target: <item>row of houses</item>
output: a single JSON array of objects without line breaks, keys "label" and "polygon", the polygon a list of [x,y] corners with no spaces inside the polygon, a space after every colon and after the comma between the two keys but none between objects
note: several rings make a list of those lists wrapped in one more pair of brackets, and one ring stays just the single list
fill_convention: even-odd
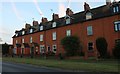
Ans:
[{"label": "row of houses", "polygon": [[20,54],[22,53],[28,55],[32,53],[36,54],[34,55],[39,55],[39,54],[48,52],[52,51],[53,52],[57,55],[60,53],[65,53],[65,51],[62,46],[61,43],[61,39],[62,39],[67,36],[75,36],[79,37],[83,47],[83,52],[84,52],[86,57],[91,56],[95,56],[95,52],[97,51],[96,46],[96,39],[99,37],[103,37],[107,40],[108,46],[108,52],[111,56],[112,54],[112,50],[117,40],[120,40],[120,1],[118,2],[111,2],[110,0],[106,0],[106,5],[101,6],[96,8],[91,9],[89,5],[85,1],[84,6],[84,11],[83,11],[76,13],[75,13],[69,8],[66,9],[66,16],[59,18],[59,15],[54,13],[53,13],[51,22],[46,19],[48,18],[42,17],[40,24],[39,22],[34,20],[33,23],[33,25],[31,25],[27,23],[25,24],[25,28],[20,29],[22,30],[17,30],[15,31],[15,35],[11,38],[13,38],[13,45],[15,50],[15,54]]}]

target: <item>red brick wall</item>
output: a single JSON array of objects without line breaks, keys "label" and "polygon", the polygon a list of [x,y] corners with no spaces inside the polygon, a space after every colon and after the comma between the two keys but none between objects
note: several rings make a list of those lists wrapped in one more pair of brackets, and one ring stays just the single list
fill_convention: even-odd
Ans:
[{"label": "red brick wall", "polygon": [[[33,42],[35,42],[39,44],[40,45],[46,45],[46,50],[49,45],[52,50],[52,45],[55,44],[57,45],[57,51],[56,55],[57,54],[61,52],[65,53],[64,52],[64,49],[62,47],[61,42],[60,44],[62,37],[63,39],[66,35],[66,30],[70,29],[73,36],[74,35],[79,37],[83,47],[83,51],[86,52],[88,52],[88,48],[87,46],[88,42],[93,42],[94,44],[94,50],[96,50],[96,40],[98,37],[102,37],[106,38],[106,39],[108,43],[108,51],[111,55],[112,54],[112,50],[114,46],[115,40],[115,39],[119,39],[118,38],[119,33],[114,31],[114,21],[116,21],[120,19],[120,16],[119,15],[115,15],[117,16],[114,16],[103,18],[98,19],[84,22],[83,23],[79,23],[72,25],[62,27],[48,30],[46,31],[38,32],[36,33],[23,36],[25,39],[25,43],[29,43],[30,45],[30,36],[32,36],[33,40]],[[93,30],[93,34],[92,36],[88,36],[87,33],[87,27],[88,25],[92,26]],[[57,36],[57,40],[53,41],[52,38],[52,33],[55,32],[56,32]],[[18,38],[13,38],[13,43],[15,46],[15,40],[17,39],[19,44],[20,41],[21,43],[21,37],[16,37]],[[41,34],[45,35],[42,37],[44,37],[44,41],[40,42],[40,34]],[[94,54],[96,53],[91,53]],[[120,39],[120,36],[119,37]]]}]

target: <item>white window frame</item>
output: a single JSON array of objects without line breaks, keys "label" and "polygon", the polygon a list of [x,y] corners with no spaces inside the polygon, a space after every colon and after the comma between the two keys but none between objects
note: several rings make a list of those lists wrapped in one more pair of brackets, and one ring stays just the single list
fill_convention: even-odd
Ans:
[{"label": "white window frame", "polygon": [[26,42],[25,41],[23,37],[22,39],[22,43]]},{"label": "white window frame", "polygon": [[[94,44],[93,42],[89,42],[88,44],[88,51],[93,51],[94,50]],[[93,49],[91,50],[89,50],[89,47],[92,47]],[[92,43],[92,46],[89,46],[89,44],[90,43]]]},{"label": "white window frame", "polygon": [[70,18],[66,18],[66,24],[70,24],[71,23],[71,19]]},{"label": "white window frame", "polygon": [[40,53],[45,53],[45,46],[44,45],[40,45]]},{"label": "white window frame", "polygon": [[34,32],[33,31],[33,29],[30,29],[30,33]]},{"label": "white window frame", "polygon": [[32,43],[32,37],[30,37],[30,43]]},{"label": "white window frame", "polygon": [[56,36],[57,38],[56,33],[57,32],[53,32],[52,35],[53,40],[56,40]]},{"label": "white window frame", "polygon": [[56,22],[53,22],[52,25],[53,28],[56,27]]},{"label": "white window frame", "polygon": [[66,30],[66,36],[71,36],[71,30]]},{"label": "white window frame", "polygon": [[25,33],[25,31],[22,31],[22,35],[26,34]]},{"label": "white window frame", "polygon": [[16,40],[16,45],[18,42],[18,40]]},{"label": "white window frame", "polygon": [[[52,47],[52,50],[55,54],[57,50],[57,45],[55,43]],[[55,50],[56,50],[56,51],[55,52]]]},{"label": "white window frame", "polygon": [[115,13],[119,12],[119,6],[114,6],[113,9],[114,14]]},{"label": "white window frame", "polygon": [[93,26],[87,26],[87,35],[93,35]]},{"label": "white window frame", "polygon": [[41,34],[40,37],[40,41],[43,41],[43,34]]},{"label": "white window frame", "polygon": [[43,30],[43,26],[44,25],[40,26],[40,31]]},{"label": "white window frame", "polygon": [[87,12],[86,15],[86,20],[91,19],[92,19],[92,13],[91,12]]},{"label": "white window frame", "polygon": [[16,33],[16,36],[18,36],[18,33]]},{"label": "white window frame", "polygon": [[115,23],[114,21],[114,30],[117,31],[115,32],[120,31],[120,21],[116,21]]}]

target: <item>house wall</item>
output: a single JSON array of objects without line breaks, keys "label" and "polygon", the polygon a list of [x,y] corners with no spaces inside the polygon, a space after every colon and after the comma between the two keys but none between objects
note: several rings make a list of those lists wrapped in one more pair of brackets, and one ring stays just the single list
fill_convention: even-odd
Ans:
[{"label": "house wall", "polygon": [[[38,32],[36,33],[23,36],[25,39],[25,43],[28,43],[30,46],[30,38],[32,35],[33,41],[34,42],[35,42],[39,44],[40,45],[45,45],[46,50],[47,50],[47,46],[50,46],[50,49],[52,49],[52,45],[56,44],[57,46],[57,50],[56,55],[57,55],[62,52],[63,53],[65,52],[63,48],[62,47],[61,43],[61,39],[65,37],[66,35],[66,30],[71,30],[72,35],[78,36],[79,37],[83,47],[83,51],[84,51],[86,56],[93,55],[95,56],[95,52],[90,52],[92,53],[88,54],[89,50],[88,52],[88,42],[93,42],[94,44],[94,51],[96,51],[96,39],[99,37],[103,37],[107,40],[108,46],[108,51],[112,56],[112,50],[115,44],[115,40],[119,38],[120,38],[120,34],[119,33],[114,31],[114,21],[118,21],[120,19],[120,15],[115,15],[113,16],[102,18],[97,19],[84,22],[75,24],[73,24],[66,26],[61,27],[48,30],[40,32]],[[87,26],[92,26],[93,30],[93,35],[89,36],[87,34]],[[15,41],[18,40],[18,43],[21,43],[21,37],[16,37],[14,38],[13,39],[13,44],[15,47]],[[57,36],[57,39],[56,40],[52,40],[52,33],[55,32],[56,32]],[[43,34],[44,39],[41,43],[40,38],[40,34]]]}]

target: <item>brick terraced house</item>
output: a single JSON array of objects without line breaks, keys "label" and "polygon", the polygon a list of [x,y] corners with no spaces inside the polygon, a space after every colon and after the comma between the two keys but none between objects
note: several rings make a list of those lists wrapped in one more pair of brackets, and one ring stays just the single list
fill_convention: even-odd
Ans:
[{"label": "brick terraced house", "polygon": [[83,47],[83,50],[85,54],[85,56],[95,56],[96,46],[96,39],[99,37],[103,37],[107,40],[108,46],[108,52],[111,56],[112,55],[112,51],[116,41],[119,40],[120,40],[120,1],[118,2],[112,2],[111,4],[110,0],[106,0],[106,5],[101,6],[96,8],[91,9],[89,5],[85,1],[84,7],[84,11],[77,13],[75,13],[69,8],[66,9],[66,16],[59,18],[59,15],[53,13],[52,17],[53,17],[51,21],[48,21],[47,18],[43,17],[39,25],[38,21],[35,21],[34,19],[32,27],[31,25],[27,23],[25,24],[25,28],[23,28],[20,30],[15,31],[15,35],[13,37],[13,43],[15,51],[13,52],[18,55],[22,53],[29,55],[29,54],[33,52],[35,55],[39,55],[41,53],[52,51],[57,55],[60,53],[65,53],[65,52],[61,44],[61,39],[65,37],[66,36],[77,36],[79,37]]}]

